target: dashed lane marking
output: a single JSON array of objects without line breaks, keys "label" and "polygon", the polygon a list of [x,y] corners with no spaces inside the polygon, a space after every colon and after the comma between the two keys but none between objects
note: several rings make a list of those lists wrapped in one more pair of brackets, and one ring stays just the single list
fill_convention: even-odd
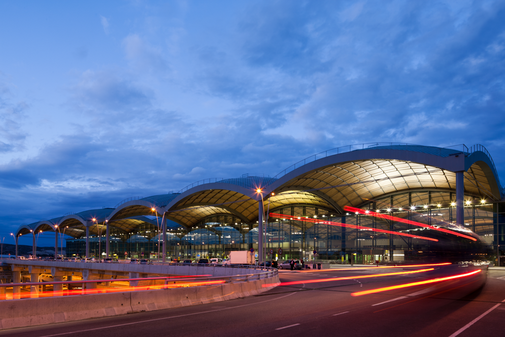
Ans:
[{"label": "dashed lane marking", "polygon": [[404,299],[409,297],[405,296],[402,296],[397,298],[396,298],[382,302],[374,304],[371,306],[376,306],[388,303],[399,300]]},{"label": "dashed lane marking", "polygon": [[297,324],[294,324],[282,327],[277,328],[274,330],[281,330],[293,327],[300,325],[300,323],[295,323]]},{"label": "dashed lane marking", "polygon": [[345,312],[338,313],[333,315],[333,316],[337,316],[342,315],[348,313],[349,313],[349,311],[345,311]]}]

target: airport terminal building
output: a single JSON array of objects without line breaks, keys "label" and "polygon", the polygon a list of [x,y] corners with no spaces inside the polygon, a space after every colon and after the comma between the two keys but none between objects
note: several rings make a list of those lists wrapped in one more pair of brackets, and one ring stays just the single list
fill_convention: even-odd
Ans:
[{"label": "airport terminal building", "polygon": [[504,247],[505,211],[504,195],[492,157],[482,145],[468,147],[464,145],[448,148],[415,145],[375,143],[342,147],[314,155],[291,166],[272,178],[245,175],[230,179],[211,179],[194,183],[178,192],[123,201],[115,207],[89,210],[21,226],[15,234],[16,245],[20,236],[31,235],[36,246],[36,233],[55,232],[55,249],[61,250],[61,239],[66,238],[66,256],[133,258],[177,260],[219,257],[224,259],[232,250],[253,250],[260,261],[289,259],[328,260],[340,263],[363,263],[429,260],[441,255],[447,259],[463,253],[470,259],[487,258],[496,259],[504,253],[499,250]]}]

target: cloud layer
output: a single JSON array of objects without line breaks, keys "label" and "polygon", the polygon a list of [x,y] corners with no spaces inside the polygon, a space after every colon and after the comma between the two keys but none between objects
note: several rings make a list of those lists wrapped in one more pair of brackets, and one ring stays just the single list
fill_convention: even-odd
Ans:
[{"label": "cloud layer", "polygon": [[[0,162],[1,219],[8,233],[21,224],[95,207],[110,206],[131,195],[150,195],[179,189],[197,180],[215,177],[237,177],[245,173],[272,176],[291,164],[311,154],[342,145],[370,142],[400,142],[439,146],[484,144],[492,154],[503,183],[505,179],[504,136],[505,4],[500,1],[473,2],[335,1],[298,2],[282,1],[169,4],[153,1],[145,3],[136,2],[122,7],[92,5],[93,13],[82,12],[72,29],[51,35],[46,31],[32,30],[25,42],[47,40],[40,53],[6,54],[0,57],[0,153],[8,154]],[[16,22],[2,18],[0,28],[10,30]],[[52,120],[43,130],[35,121],[41,118]],[[18,48],[14,40],[6,40],[2,45],[9,49]],[[73,57],[75,50],[84,50],[86,57]],[[18,204],[32,205],[19,213]],[[51,41],[69,40],[68,45]]]}]

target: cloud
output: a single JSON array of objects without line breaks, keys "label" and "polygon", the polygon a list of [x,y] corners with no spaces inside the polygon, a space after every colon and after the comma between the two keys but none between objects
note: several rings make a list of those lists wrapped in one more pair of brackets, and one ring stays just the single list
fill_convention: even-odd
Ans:
[{"label": "cloud", "polygon": [[143,110],[151,107],[152,91],[136,83],[131,79],[122,76],[112,71],[96,71],[88,70],[83,73],[76,84],[71,88],[73,93],[73,100],[83,109],[87,109],[101,114],[104,110],[108,112],[121,112],[124,118],[132,117]]},{"label": "cloud", "polygon": [[170,69],[167,61],[161,49],[152,46],[143,39],[137,34],[129,34],[123,41],[123,47],[127,58],[133,65],[141,70],[143,70],[160,75],[160,73],[165,73]]},{"label": "cloud", "polygon": [[27,135],[25,131],[23,130],[21,122],[27,118],[25,112],[29,107],[27,103],[23,101],[13,102],[13,96],[7,84],[1,82],[2,78],[0,78],[0,153],[5,153],[19,151],[24,149]]},{"label": "cloud", "polygon": [[103,16],[100,16],[100,18],[101,24],[105,34],[108,35],[109,35],[109,22],[107,18]]}]

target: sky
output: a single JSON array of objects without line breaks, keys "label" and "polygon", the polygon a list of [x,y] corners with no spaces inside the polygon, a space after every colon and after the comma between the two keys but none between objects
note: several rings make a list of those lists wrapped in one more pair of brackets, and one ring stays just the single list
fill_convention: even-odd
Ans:
[{"label": "sky", "polygon": [[0,199],[0,241],[14,243],[10,233],[23,225],[93,208],[113,207],[126,198],[175,192],[196,181],[208,178],[232,178],[244,175],[274,176],[290,165],[313,154],[344,145],[377,142],[397,142],[435,146],[482,144],[489,150],[496,164],[501,182],[505,182],[505,158],[502,150],[505,144],[505,1],[470,0],[439,1],[291,1],[219,1],[54,1],[0,0]]}]

